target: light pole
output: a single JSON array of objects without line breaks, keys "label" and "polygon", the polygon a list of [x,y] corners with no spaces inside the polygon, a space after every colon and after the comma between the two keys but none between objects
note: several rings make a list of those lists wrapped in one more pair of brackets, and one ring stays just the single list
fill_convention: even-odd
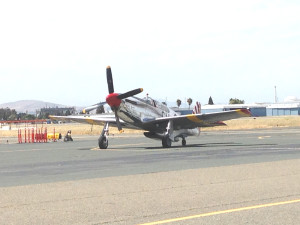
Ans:
[{"label": "light pole", "polygon": [[278,101],[277,93],[277,89],[276,88],[278,87],[274,86],[275,90],[275,103],[279,102]]}]

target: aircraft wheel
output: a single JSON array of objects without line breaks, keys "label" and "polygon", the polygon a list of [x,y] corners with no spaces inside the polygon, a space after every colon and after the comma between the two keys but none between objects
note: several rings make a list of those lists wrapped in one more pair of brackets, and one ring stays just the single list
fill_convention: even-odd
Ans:
[{"label": "aircraft wheel", "polygon": [[163,148],[167,148],[171,147],[172,142],[171,141],[171,140],[167,134],[162,140],[162,144]]},{"label": "aircraft wheel", "polygon": [[100,150],[101,149],[107,149],[108,145],[108,139],[106,137],[102,136],[100,138],[99,136],[98,142]]},{"label": "aircraft wheel", "polygon": [[186,146],[186,140],[184,139],[182,139],[182,146]]}]

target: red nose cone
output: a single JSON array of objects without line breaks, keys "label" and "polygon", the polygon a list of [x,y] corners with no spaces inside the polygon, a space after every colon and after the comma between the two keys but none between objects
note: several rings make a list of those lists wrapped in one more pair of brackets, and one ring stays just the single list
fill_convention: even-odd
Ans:
[{"label": "red nose cone", "polygon": [[120,94],[114,93],[109,94],[106,98],[106,102],[112,107],[119,107],[121,103],[121,100],[118,98],[116,97]]}]

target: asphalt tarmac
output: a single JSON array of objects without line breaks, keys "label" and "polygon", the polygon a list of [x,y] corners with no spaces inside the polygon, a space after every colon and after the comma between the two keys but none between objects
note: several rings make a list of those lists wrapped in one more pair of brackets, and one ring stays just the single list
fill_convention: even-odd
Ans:
[{"label": "asphalt tarmac", "polygon": [[0,224],[141,224],[145,223],[154,224],[170,223],[175,224],[297,224],[300,220],[300,128],[279,128],[262,130],[209,132],[203,132],[199,137],[187,138],[187,147],[182,147],[180,142],[174,143],[172,148],[162,149],[161,142],[145,138],[141,135],[132,135],[126,134],[110,136],[108,150],[99,150],[97,146],[97,137],[74,137],[74,142],[37,143],[33,144],[0,144]]}]

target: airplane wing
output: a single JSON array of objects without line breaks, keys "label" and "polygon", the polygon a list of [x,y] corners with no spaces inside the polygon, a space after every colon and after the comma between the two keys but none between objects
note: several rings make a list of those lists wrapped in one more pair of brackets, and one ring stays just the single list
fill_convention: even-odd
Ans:
[{"label": "airplane wing", "polygon": [[182,129],[189,129],[199,127],[212,127],[214,126],[227,125],[221,121],[223,121],[240,118],[243,117],[250,117],[251,115],[250,111],[246,109],[239,109],[237,110],[227,111],[221,112],[202,114],[193,114],[178,116],[157,118],[153,120],[145,122],[144,124],[148,126],[155,126],[158,128],[166,129],[165,128],[170,120],[174,121],[173,122],[173,127],[175,130]]},{"label": "airplane wing", "polygon": [[[51,120],[67,121],[69,122],[71,121],[76,122],[89,124],[94,125],[105,125],[106,122],[110,122],[110,126],[116,126],[116,119],[114,114],[109,114],[107,115],[87,115],[69,116],[49,116]],[[126,127],[126,123],[124,121],[120,120],[121,124]]]},{"label": "airplane wing", "polygon": [[[224,121],[244,117],[248,117],[252,115],[248,110],[244,109],[240,109],[236,110],[230,111],[211,113],[203,114],[192,114],[179,116],[155,118],[155,119],[149,121],[143,122],[143,128],[147,130],[148,129],[164,132],[170,120],[174,121],[173,122],[173,127],[175,130],[182,129],[190,129],[198,127],[209,127],[227,125],[220,121]],[[71,121],[82,123],[85,123],[93,125],[103,125],[109,121],[111,127],[112,126],[117,127],[116,119],[114,114],[105,115],[90,115],[68,116],[49,116],[52,120]],[[127,123],[120,119],[121,125],[126,128],[137,128]]]}]

